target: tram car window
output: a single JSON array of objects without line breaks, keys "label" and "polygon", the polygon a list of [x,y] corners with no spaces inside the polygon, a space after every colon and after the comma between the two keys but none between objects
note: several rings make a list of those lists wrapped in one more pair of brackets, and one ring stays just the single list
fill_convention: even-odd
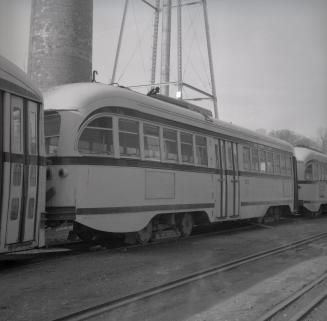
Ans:
[{"label": "tram car window", "polygon": [[257,148],[253,148],[251,149],[252,153],[251,152],[252,156],[252,170],[255,171],[259,171],[259,157],[258,150]]},{"label": "tram car window", "polygon": [[113,155],[113,142],[112,117],[100,117],[91,121],[83,131],[79,139],[78,148],[79,152],[87,154],[96,154]]},{"label": "tram car window", "polygon": [[45,124],[45,131],[44,129],[45,135],[45,146],[46,154],[49,155],[56,155],[58,147],[59,142],[60,124],[61,121],[59,113],[51,111],[47,111],[45,114],[44,120]]},{"label": "tram car window", "polygon": [[193,135],[185,132],[180,132],[181,152],[182,162],[187,163],[194,163],[194,156],[193,139]]},{"label": "tram car window", "polygon": [[172,129],[164,128],[163,129],[163,138],[164,156],[164,160],[176,162],[178,161],[178,157],[177,140],[177,131]]},{"label": "tram car window", "polygon": [[251,170],[251,166],[250,149],[249,147],[243,146],[243,169],[247,171]]},{"label": "tram car window", "polygon": [[143,126],[144,149],[144,156],[147,160],[148,159],[160,160],[161,157],[160,152],[160,128],[161,127],[153,125],[144,123]]},{"label": "tram car window", "polygon": [[205,137],[196,135],[195,138],[196,154],[196,158],[197,164],[205,166],[208,166],[208,162],[207,145],[207,138]]}]

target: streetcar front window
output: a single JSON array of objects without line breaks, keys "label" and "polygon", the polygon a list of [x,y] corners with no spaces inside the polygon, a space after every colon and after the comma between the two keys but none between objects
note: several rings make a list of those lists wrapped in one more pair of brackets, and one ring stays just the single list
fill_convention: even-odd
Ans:
[{"label": "streetcar front window", "polygon": [[113,142],[112,121],[112,117],[100,117],[91,121],[83,131],[79,139],[78,148],[79,152],[86,154],[110,155],[113,154]]},{"label": "streetcar front window", "polygon": [[56,155],[57,153],[59,141],[59,137],[60,127],[61,118],[58,112],[46,112],[45,115],[44,125],[45,137],[45,142],[46,154],[51,155]]}]

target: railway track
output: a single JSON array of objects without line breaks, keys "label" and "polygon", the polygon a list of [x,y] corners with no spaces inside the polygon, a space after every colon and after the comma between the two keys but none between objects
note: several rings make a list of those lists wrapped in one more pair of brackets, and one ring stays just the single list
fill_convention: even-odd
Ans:
[{"label": "railway track", "polygon": [[[321,303],[327,299],[327,294],[326,285],[327,277],[327,271],[318,278],[290,296],[289,298],[280,303],[260,317],[257,321],[275,321],[279,320],[296,321],[304,321],[310,314],[314,309],[318,307]],[[295,307],[296,312],[289,312],[296,303],[302,307],[299,308]],[[309,298],[305,298],[305,296],[309,296]],[[302,298],[303,302],[299,302]]]},{"label": "railway track", "polygon": [[[230,270],[251,262],[295,248],[327,237],[327,233],[319,233],[319,234],[274,248],[269,250],[263,251],[225,263],[225,264],[214,266],[183,277],[167,283],[135,293],[91,307],[84,309],[54,320],[52,321],[72,321],[87,320],[97,316],[106,314],[116,309],[124,307],[141,300],[146,299],[165,292],[213,275],[222,272]],[[261,319],[264,320],[271,320],[269,319]]]},{"label": "railway track", "polygon": [[[23,266],[32,266],[39,265],[48,260],[55,260],[59,258],[70,256],[78,257],[92,251],[102,251],[117,252],[124,251],[145,247],[150,247],[158,246],[162,244],[167,244],[179,241],[186,242],[201,238],[229,234],[233,234],[245,231],[258,229],[261,226],[254,224],[230,228],[223,230],[207,231],[201,230],[187,238],[169,238],[149,243],[144,245],[138,244],[132,245],[128,245],[120,243],[107,243],[102,245],[98,243],[91,244],[82,241],[78,241],[66,243],[61,243],[55,247],[55,245],[44,249],[35,249],[27,251],[14,253],[9,255],[1,260],[0,261],[0,271],[8,270],[12,270],[16,267],[19,268]],[[14,264],[18,261],[17,265]]]}]

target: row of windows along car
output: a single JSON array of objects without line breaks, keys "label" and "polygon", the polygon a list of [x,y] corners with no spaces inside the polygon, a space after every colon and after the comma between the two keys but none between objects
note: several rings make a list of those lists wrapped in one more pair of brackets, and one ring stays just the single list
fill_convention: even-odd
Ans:
[{"label": "row of windows along car", "polygon": [[[123,118],[112,116],[103,116],[92,119],[82,130],[78,139],[77,148],[81,155],[91,155],[133,158],[139,158],[146,160],[186,164],[200,166],[208,166],[208,140],[206,136],[193,133],[172,128],[164,127],[154,123],[150,123],[128,118]],[[243,170],[277,175],[292,176],[292,163],[290,155],[286,153],[276,152],[270,150],[266,150],[264,146],[258,147],[243,146]],[[46,147],[48,155],[55,155],[57,151],[59,140],[60,114],[55,114],[46,116]],[[233,153],[231,144],[222,144],[217,152],[217,168],[221,168],[221,154],[226,152],[221,150],[226,148],[227,159],[226,168],[233,169]],[[118,147],[119,151],[115,149],[115,134],[118,139]]]}]

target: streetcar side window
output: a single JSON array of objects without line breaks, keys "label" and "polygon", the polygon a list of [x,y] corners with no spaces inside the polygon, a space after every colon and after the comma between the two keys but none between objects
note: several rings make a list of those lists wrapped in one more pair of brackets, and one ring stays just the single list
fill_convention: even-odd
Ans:
[{"label": "streetcar side window", "polygon": [[134,120],[120,118],[118,128],[119,126],[119,146],[120,154],[121,156],[132,157],[140,157],[140,153],[139,132],[139,122]]},{"label": "streetcar side window", "polygon": [[291,159],[288,155],[286,158],[286,172],[287,176],[291,176],[292,175],[291,160]]},{"label": "streetcar side window", "polygon": [[29,147],[29,153],[32,155],[37,155],[38,150],[37,149],[37,104],[29,101],[28,104],[28,127],[29,135],[28,133]]},{"label": "streetcar side window", "polygon": [[282,175],[286,175],[286,159],[285,154],[281,154],[281,173]]},{"label": "streetcar side window", "polygon": [[227,158],[226,167],[227,169],[231,169],[232,171],[233,167],[233,156],[232,143],[230,142],[226,142],[225,144],[226,148],[226,152]]},{"label": "streetcar side window", "polygon": [[259,169],[259,162],[258,149],[256,148],[252,148],[252,170],[254,171],[258,171]]},{"label": "streetcar side window", "polygon": [[45,138],[45,144],[46,154],[49,155],[54,155],[57,153],[59,141],[60,126],[61,120],[59,113],[55,112],[48,112],[50,113],[45,112],[44,126]]},{"label": "streetcar side window", "polygon": [[268,152],[266,153],[267,159],[267,172],[269,173],[273,173],[273,154],[272,152]]},{"label": "streetcar side window", "polygon": [[18,107],[13,107],[12,116],[12,138],[11,143],[12,151],[16,153],[20,153],[22,149],[22,132],[21,134],[22,126],[22,116],[21,109]]},{"label": "streetcar side window", "polygon": [[207,145],[207,138],[205,137],[196,135],[195,137],[196,153],[197,160],[197,164],[200,165],[208,166],[208,162]]},{"label": "streetcar side window", "polygon": [[312,163],[310,164],[308,164],[305,169],[305,173],[304,176],[305,180],[310,181],[314,180],[313,179],[313,168]]},{"label": "streetcar side window", "polygon": [[319,175],[318,174],[318,166],[317,162],[314,162],[313,165],[313,180],[318,180]]},{"label": "streetcar side window", "polygon": [[181,152],[182,162],[189,163],[194,163],[194,159],[193,140],[193,135],[189,133],[181,132],[180,133]]},{"label": "streetcar side window", "polygon": [[260,171],[262,172],[266,172],[267,167],[266,164],[266,152],[262,150],[259,150],[259,155]]},{"label": "streetcar side window", "polygon": [[80,153],[90,154],[109,155],[113,154],[113,142],[112,121],[112,117],[100,117],[91,121],[83,131],[79,139],[78,145],[78,149]]},{"label": "streetcar side window", "polygon": [[280,165],[281,159],[280,154],[275,153],[274,156],[274,172],[276,175],[280,175],[281,174],[281,170]]},{"label": "streetcar side window", "polygon": [[163,129],[163,144],[164,156],[164,160],[172,161],[176,162],[178,161],[178,157],[177,138],[177,131],[172,129],[164,128]]},{"label": "streetcar side window", "polygon": [[243,169],[246,170],[250,170],[251,168],[250,152],[250,148],[248,147],[243,146]]},{"label": "streetcar side window", "polygon": [[144,158],[149,159],[153,159],[160,160],[160,143],[159,126],[152,125],[148,124],[144,124],[143,127],[144,150]]}]

